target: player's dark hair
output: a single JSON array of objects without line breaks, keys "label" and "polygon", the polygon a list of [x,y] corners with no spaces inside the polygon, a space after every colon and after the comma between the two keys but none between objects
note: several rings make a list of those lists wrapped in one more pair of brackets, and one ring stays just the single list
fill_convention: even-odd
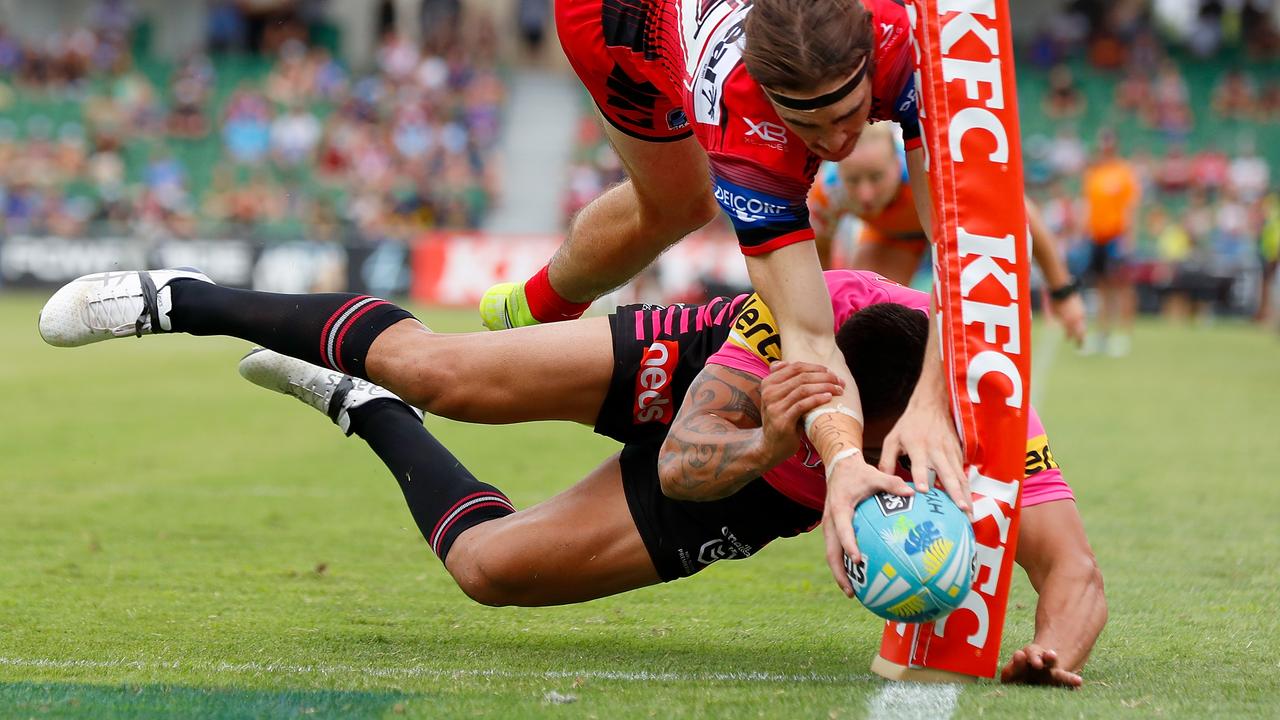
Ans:
[{"label": "player's dark hair", "polygon": [[928,319],[924,313],[897,303],[879,303],[865,307],[846,320],[836,334],[836,344],[844,356],[858,389],[865,418],[870,421],[897,417],[904,411],[920,375],[929,331]]},{"label": "player's dark hair", "polygon": [[742,57],[747,71],[760,85],[773,90],[809,93],[834,80],[846,78],[870,54],[874,45],[874,31],[871,14],[857,0],[755,0],[744,26],[745,44]]}]

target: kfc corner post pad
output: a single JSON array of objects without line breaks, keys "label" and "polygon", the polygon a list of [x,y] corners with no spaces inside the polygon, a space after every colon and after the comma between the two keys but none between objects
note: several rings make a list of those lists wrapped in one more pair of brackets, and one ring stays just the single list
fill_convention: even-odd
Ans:
[{"label": "kfc corner post pad", "polygon": [[942,620],[920,626],[888,622],[872,670],[890,679],[951,682],[996,675],[1001,640],[1015,554],[1029,406],[1030,353],[1029,254],[1009,3],[1004,0],[907,0],[918,64],[916,77],[932,200],[937,319],[951,400],[973,490],[977,569],[970,594],[960,607]]}]

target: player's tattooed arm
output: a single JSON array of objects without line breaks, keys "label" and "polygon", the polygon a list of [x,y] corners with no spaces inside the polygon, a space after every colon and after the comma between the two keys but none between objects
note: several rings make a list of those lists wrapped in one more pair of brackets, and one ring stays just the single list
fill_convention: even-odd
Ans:
[{"label": "player's tattooed arm", "polygon": [[761,446],[760,379],[749,373],[710,363],[701,371],[691,385],[660,452],[658,468],[663,490],[670,497],[682,500],[705,501],[728,497],[763,472]]},{"label": "player's tattooed arm", "polygon": [[702,501],[728,497],[797,451],[800,443],[799,424],[805,413],[827,401],[839,391],[838,378],[821,366],[802,363],[777,363],[766,380],[749,373],[715,364],[707,365],[692,384],[660,452],[658,468],[664,494],[676,499]]}]

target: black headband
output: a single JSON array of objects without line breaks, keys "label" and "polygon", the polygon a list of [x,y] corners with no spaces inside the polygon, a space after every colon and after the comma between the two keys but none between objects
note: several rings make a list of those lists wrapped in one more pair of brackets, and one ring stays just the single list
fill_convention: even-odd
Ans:
[{"label": "black headband", "polygon": [[802,111],[812,111],[835,103],[847,96],[860,84],[865,75],[869,62],[865,56],[863,62],[849,80],[833,91],[816,97],[801,99],[792,98],[784,95],[780,95],[766,89],[768,96],[778,105],[785,108]]}]

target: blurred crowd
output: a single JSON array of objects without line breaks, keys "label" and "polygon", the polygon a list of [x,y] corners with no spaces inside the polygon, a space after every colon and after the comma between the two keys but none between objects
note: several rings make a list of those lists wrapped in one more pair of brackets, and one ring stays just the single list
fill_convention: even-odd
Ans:
[{"label": "blurred crowd", "polygon": [[209,46],[223,49],[169,63],[135,55],[133,37],[137,24],[126,0],[100,0],[83,27],[33,47],[0,28],[0,230],[11,233],[122,233],[186,236],[304,229],[309,237],[331,237],[342,230],[381,238],[435,227],[470,228],[478,225],[492,199],[496,173],[494,152],[504,99],[493,23],[485,16],[448,18],[456,31],[429,34],[420,46],[387,30],[380,38],[374,72],[354,75],[323,46],[306,41],[311,34],[300,18],[282,18],[250,45],[236,40],[234,18],[216,16],[238,5],[216,2]]},{"label": "blurred crowd", "polygon": [[1273,0],[1067,0],[1059,4],[1057,11],[1048,15],[1021,56],[1034,65],[1048,67],[1067,59],[1085,57],[1093,67],[1116,72],[1130,65],[1152,69],[1165,48],[1178,48],[1198,59],[1213,59],[1225,50],[1240,49],[1249,60],[1257,61],[1280,58],[1280,33],[1277,29]]},{"label": "blurred crowd", "polygon": [[1133,224],[1133,276],[1145,311],[1262,312],[1271,304],[1265,293],[1275,275],[1280,200],[1271,167],[1280,133],[1280,45],[1271,1],[1101,2],[1078,0],[1062,4],[1059,14],[1050,17],[1022,56],[1041,69],[1039,95],[1023,95],[1025,169],[1029,186],[1064,239],[1079,274],[1088,254],[1080,178],[1090,165],[1097,131],[1112,127],[1121,138],[1120,151],[1140,184],[1142,201]]}]

